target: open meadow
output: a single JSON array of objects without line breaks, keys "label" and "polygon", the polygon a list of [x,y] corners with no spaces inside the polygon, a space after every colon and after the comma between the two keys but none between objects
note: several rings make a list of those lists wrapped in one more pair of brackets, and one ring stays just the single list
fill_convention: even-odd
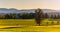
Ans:
[{"label": "open meadow", "polygon": [[[52,20],[46,19],[42,20],[41,26],[37,26],[37,25],[34,19],[0,19],[0,27],[7,26],[19,26],[17,27],[8,27],[0,28],[0,32],[60,32],[60,23],[57,22],[60,20],[54,19],[56,20]],[[54,21],[53,25],[52,22],[52,21]]]}]

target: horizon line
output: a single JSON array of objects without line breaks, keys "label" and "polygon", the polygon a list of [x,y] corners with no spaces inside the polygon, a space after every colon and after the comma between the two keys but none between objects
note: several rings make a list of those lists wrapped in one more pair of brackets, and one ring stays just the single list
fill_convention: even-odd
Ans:
[{"label": "horizon line", "polygon": [[[24,8],[20,9],[16,8],[5,8],[8,9],[12,9],[23,10],[28,9],[26,10],[31,9],[39,9],[37,8]],[[56,9],[46,8],[39,8],[42,9],[47,9],[56,10],[60,10],[60,9]]]}]

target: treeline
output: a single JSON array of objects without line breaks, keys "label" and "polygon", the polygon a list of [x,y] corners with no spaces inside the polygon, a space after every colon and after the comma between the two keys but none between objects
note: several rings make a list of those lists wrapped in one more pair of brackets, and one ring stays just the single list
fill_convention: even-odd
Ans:
[{"label": "treeline", "polygon": [[0,19],[33,19],[35,17],[35,13],[15,13],[13,14],[8,14],[0,15]]},{"label": "treeline", "polygon": [[[0,18],[1,19],[34,19],[36,15],[34,14],[36,13],[11,13],[13,14],[9,13],[11,14],[6,14],[2,15],[1,13]],[[40,18],[47,18],[56,19],[60,19],[60,14],[56,15],[57,14],[53,14],[49,15],[48,13],[44,13],[40,16],[43,16]]]},{"label": "treeline", "polygon": [[42,16],[42,18],[46,18],[53,19],[60,19],[60,14],[58,13],[59,14],[54,14],[50,13],[52,14],[47,13],[43,13]]}]

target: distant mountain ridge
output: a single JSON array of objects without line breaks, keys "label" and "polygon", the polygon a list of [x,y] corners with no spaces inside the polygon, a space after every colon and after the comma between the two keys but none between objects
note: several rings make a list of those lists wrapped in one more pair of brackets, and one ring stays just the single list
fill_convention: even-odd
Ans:
[{"label": "distant mountain ridge", "polygon": [[[13,8],[8,9],[6,8],[0,8],[0,13],[24,13],[22,12],[27,13],[35,13],[35,10],[37,9],[24,9],[20,10]],[[45,13],[49,13],[53,12],[52,13],[54,12],[57,13],[55,12],[60,13],[60,10],[56,10],[48,9],[43,9],[41,10]]]},{"label": "distant mountain ridge", "polygon": [[27,13],[25,12],[30,13],[32,12],[33,14],[33,10],[20,10],[12,8],[11,9],[1,8],[0,9],[0,13],[22,13],[24,12]]}]

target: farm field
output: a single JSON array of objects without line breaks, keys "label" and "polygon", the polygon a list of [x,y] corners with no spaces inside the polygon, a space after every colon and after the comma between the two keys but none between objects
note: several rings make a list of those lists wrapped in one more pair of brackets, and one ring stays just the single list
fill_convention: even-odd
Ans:
[{"label": "farm field", "polygon": [[[37,26],[34,19],[0,19],[0,27],[1,27],[3,28],[0,28],[0,32],[60,32],[60,23],[56,23],[60,20],[55,20],[57,19],[53,20],[46,19],[42,20],[42,21],[41,25],[43,26]],[[17,27],[9,27],[11,28],[7,27],[3,27],[4,26],[19,26]],[[54,24],[51,24],[52,21],[54,21]]]},{"label": "farm field", "polygon": [[[10,26],[16,26],[21,25],[24,26],[22,25],[29,26],[36,26],[37,25],[34,19],[0,19],[0,25],[3,25],[7,26],[5,25]],[[41,21],[41,25],[53,25],[56,24],[54,25],[60,24],[60,20],[54,19],[50,20],[48,19],[44,19]],[[52,23],[53,22],[55,23]],[[58,22],[59,22],[59,23],[58,24]]]},{"label": "farm field", "polygon": [[0,25],[5,25],[10,26],[14,26],[18,25],[16,26],[21,25],[26,25],[24,26],[28,25],[28,26],[32,25],[32,26],[36,25],[35,20],[33,19],[0,19]]}]

